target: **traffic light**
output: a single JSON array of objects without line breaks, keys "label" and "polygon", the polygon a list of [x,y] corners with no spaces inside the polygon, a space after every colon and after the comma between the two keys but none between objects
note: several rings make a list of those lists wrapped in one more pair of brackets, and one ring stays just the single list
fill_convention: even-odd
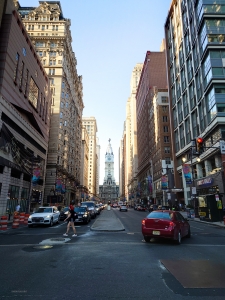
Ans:
[{"label": "traffic light", "polygon": [[204,148],[203,144],[204,142],[203,138],[200,137],[196,139],[197,151],[199,154],[203,153],[204,152]]}]

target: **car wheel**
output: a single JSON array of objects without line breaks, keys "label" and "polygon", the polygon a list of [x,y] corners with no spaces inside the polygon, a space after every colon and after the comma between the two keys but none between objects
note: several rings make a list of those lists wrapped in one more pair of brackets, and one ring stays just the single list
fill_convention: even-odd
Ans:
[{"label": "car wheel", "polygon": [[179,230],[176,242],[179,246],[181,243],[181,232]]},{"label": "car wheel", "polygon": [[191,236],[191,232],[190,227],[189,227],[187,236],[185,237],[190,238]]},{"label": "car wheel", "polygon": [[145,242],[149,243],[151,239],[150,237],[146,236],[144,236],[144,238]]},{"label": "car wheel", "polygon": [[53,225],[53,220],[51,218],[49,226],[52,227]]}]

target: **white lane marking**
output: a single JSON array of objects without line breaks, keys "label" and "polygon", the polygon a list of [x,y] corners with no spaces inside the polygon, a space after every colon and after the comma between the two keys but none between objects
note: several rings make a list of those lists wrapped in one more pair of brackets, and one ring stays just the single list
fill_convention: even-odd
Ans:
[{"label": "white lane marking", "polygon": [[198,229],[203,231],[205,229],[203,229],[193,226],[190,227],[193,228]]},{"label": "white lane marking", "polygon": [[[51,229],[54,229],[60,227],[64,225],[67,225],[67,223],[63,223],[56,226],[52,227],[48,227]],[[75,228],[78,228],[82,226],[80,226],[75,226]]]}]

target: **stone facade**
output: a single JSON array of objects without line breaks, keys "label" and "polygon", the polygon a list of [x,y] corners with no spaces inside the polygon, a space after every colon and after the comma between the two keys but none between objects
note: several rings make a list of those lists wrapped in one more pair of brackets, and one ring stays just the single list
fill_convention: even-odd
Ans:
[{"label": "stone facade", "polygon": [[52,96],[51,105],[51,122],[47,164],[47,168],[45,202],[52,203],[51,201],[68,203],[76,198],[77,187],[80,183],[81,165],[82,122],[83,100],[83,94],[82,77],[78,75],[76,67],[77,61],[71,45],[72,41],[70,26],[71,24],[69,19],[63,17],[60,1],[40,2],[39,7],[24,7],[18,6],[18,10],[23,20],[24,25],[29,34],[38,55],[49,77]]},{"label": "stone facade", "polygon": [[[7,208],[12,212],[15,208],[17,201],[21,206],[21,210],[26,211],[43,202],[48,144],[49,138],[50,114],[50,105],[51,97],[48,77],[35,50],[30,38],[12,1],[8,0],[2,15],[2,20],[0,28],[0,56],[1,64],[0,87],[0,126],[1,130],[0,147],[0,214],[5,213]],[[40,172],[40,177],[38,174],[38,181],[34,181],[34,170]]]}]

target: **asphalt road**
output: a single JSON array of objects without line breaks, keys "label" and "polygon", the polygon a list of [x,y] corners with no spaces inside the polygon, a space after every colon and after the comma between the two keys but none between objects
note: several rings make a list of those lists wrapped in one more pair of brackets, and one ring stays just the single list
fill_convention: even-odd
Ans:
[{"label": "asphalt road", "polygon": [[[144,243],[141,232],[141,219],[148,214],[130,209],[126,213],[114,209],[116,215],[124,225],[126,231],[114,232],[101,232],[91,231],[90,227],[95,220],[87,225],[76,225],[78,237],[72,239],[72,229],[66,243],[62,235],[65,231],[66,223],[44,228],[40,227],[29,228],[25,227],[8,231],[0,234],[0,299],[30,299],[34,300],[43,298],[56,299],[82,299],[86,300],[118,299],[122,300],[133,299],[149,299],[153,300],[176,299],[220,300],[225,298],[225,282],[223,274],[225,270],[225,230],[211,225],[190,221],[192,234],[191,239],[183,239],[181,246],[169,241],[161,242],[153,240],[149,243]],[[48,249],[40,243],[46,244],[45,240],[50,240]]]}]

